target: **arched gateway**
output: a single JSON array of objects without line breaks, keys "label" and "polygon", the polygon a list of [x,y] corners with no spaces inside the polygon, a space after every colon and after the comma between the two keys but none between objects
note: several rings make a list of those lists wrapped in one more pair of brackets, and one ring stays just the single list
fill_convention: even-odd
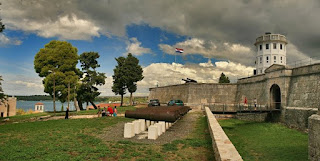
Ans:
[{"label": "arched gateway", "polygon": [[270,89],[270,103],[271,109],[280,109],[281,107],[281,92],[280,88],[277,84],[273,84]]}]

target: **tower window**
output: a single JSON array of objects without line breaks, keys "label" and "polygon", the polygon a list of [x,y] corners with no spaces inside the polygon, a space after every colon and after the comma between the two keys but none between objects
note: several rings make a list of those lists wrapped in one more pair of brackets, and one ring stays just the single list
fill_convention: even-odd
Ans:
[{"label": "tower window", "polygon": [[266,49],[269,49],[269,44],[266,44]]},{"label": "tower window", "polygon": [[260,64],[262,64],[262,57],[260,57]]},{"label": "tower window", "polygon": [[282,51],[282,44],[280,44],[280,48]]},{"label": "tower window", "polygon": [[269,60],[267,55],[266,59],[266,63],[268,63],[268,59]]},{"label": "tower window", "polygon": [[262,50],[262,45],[260,45],[260,50]]},{"label": "tower window", "polygon": [[276,43],[273,43],[273,49],[276,49],[277,48]]},{"label": "tower window", "polygon": [[274,63],[276,63],[276,56],[274,56]]},{"label": "tower window", "polygon": [[281,63],[283,63],[282,58],[283,57],[280,57]]}]

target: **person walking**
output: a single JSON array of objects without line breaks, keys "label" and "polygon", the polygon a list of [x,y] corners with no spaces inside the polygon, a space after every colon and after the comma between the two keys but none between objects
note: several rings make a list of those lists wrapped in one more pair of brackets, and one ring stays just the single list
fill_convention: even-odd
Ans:
[{"label": "person walking", "polygon": [[69,107],[67,107],[65,117],[65,119],[68,119]]},{"label": "person walking", "polygon": [[113,110],[113,116],[116,117],[117,115],[117,106],[115,106]]}]

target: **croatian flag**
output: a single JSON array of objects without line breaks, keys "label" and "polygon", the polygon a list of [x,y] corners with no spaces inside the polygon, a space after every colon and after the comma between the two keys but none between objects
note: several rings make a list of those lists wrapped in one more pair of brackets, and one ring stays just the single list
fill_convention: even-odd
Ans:
[{"label": "croatian flag", "polygon": [[175,51],[179,53],[183,53],[184,52],[183,49],[179,48],[175,48]]}]

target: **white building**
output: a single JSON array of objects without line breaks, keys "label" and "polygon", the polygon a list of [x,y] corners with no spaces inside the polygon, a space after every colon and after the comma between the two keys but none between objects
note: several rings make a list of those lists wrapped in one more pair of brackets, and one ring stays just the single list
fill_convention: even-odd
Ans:
[{"label": "white building", "polygon": [[263,35],[257,38],[255,44],[257,52],[256,61],[256,73],[254,74],[263,74],[266,68],[267,68],[274,64],[285,65],[286,65],[286,49],[287,41],[285,36],[284,35],[276,34],[272,34],[268,32]]},{"label": "white building", "polygon": [[44,112],[44,104],[40,102],[39,102],[35,104],[35,112]]}]

